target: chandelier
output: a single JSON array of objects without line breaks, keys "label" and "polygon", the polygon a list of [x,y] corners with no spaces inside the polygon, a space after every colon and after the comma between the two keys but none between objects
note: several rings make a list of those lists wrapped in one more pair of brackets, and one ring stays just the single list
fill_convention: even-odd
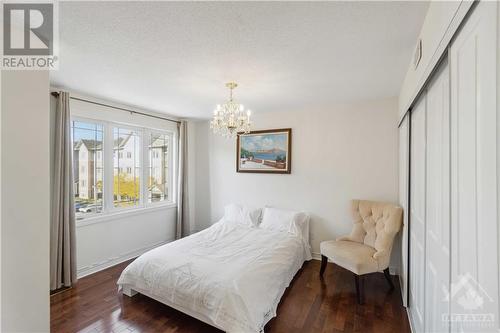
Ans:
[{"label": "chandelier", "polygon": [[238,132],[249,133],[251,125],[250,119],[251,111],[249,110],[245,111],[244,106],[233,100],[233,89],[237,88],[237,83],[233,82],[230,82],[225,85],[230,89],[229,100],[221,105],[219,104],[214,111],[214,115],[210,125],[211,128],[215,134],[219,134],[225,137],[231,138],[236,136]]}]

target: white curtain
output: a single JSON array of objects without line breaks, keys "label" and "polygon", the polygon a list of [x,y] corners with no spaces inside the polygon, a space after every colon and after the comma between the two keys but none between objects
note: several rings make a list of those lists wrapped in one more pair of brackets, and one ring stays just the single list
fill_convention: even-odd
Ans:
[{"label": "white curtain", "polygon": [[177,198],[177,212],[176,235],[176,239],[179,239],[189,234],[188,218],[187,181],[187,122],[182,120],[178,127],[178,161]]},{"label": "white curtain", "polygon": [[70,123],[70,100],[68,92],[61,92],[57,98],[57,106],[55,120],[54,161],[54,166],[50,240],[50,289],[54,290],[64,287],[68,287],[76,282],[76,255],[75,232],[75,219],[73,185],[72,154],[72,149]]}]

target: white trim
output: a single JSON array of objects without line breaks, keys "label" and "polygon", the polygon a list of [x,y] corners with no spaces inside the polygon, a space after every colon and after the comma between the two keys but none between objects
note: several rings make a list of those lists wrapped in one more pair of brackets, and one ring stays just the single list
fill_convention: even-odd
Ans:
[{"label": "white trim", "polygon": [[106,216],[110,212],[113,206],[114,197],[113,194],[114,170],[114,158],[113,160],[114,147],[112,127],[106,122],[103,126],[104,133],[103,138],[103,154],[102,158],[103,162],[103,212],[100,213]]},{"label": "white trim", "polygon": [[312,253],[312,258],[315,260],[321,260],[321,254],[317,252],[312,252],[311,255]]},{"label": "white trim", "polygon": [[[124,214],[133,215],[146,209],[156,209],[176,207],[175,188],[176,170],[173,164],[175,157],[174,151],[177,151],[174,131],[167,129],[159,129],[142,126],[131,126],[118,121],[112,121],[77,115],[71,115],[71,121],[88,122],[98,124],[103,127],[103,148],[102,152],[103,170],[103,209],[101,213],[84,216],[77,220],[77,227],[89,225],[105,221],[114,220]],[[141,165],[140,180],[141,187],[139,204],[133,207],[122,208],[114,206],[113,190],[114,172],[113,144],[114,140],[113,131],[114,128],[122,128],[135,131],[139,138],[142,150],[138,157]],[[166,134],[169,138],[169,162],[168,199],[161,202],[148,203],[146,198],[147,192],[147,181],[150,168],[148,155],[148,142],[150,133]]]},{"label": "white trim", "polygon": [[139,256],[155,248],[167,244],[175,239],[168,239],[170,240],[160,242],[149,246],[127,252],[116,257],[109,258],[101,262],[79,268],[77,271],[77,277],[82,278],[113,266],[128,260]]},{"label": "white trim", "polygon": [[403,289],[403,280],[402,282],[403,276],[400,274],[398,274],[398,278],[400,287],[400,290],[402,298],[402,303],[403,307],[408,308],[408,305],[404,298]]},{"label": "white trim", "polygon": [[141,164],[140,178],[141,176],[140,187],[140,202],[141,206],[146,206],[148,201],[147,194],[147,185],[149,181],[149,171],[151,168],[149,156],[149,148],[148,144],[151,137],[151,130],[147,128],[144,128],[141,133],[141,154],[139,154],[141,157],[140,166]]},{"label": "white trim", "polygon": [[410,332],[413,333],[414,331],[413,325],[411,317],[409,310],[409,307],[406,307],[406,311],[408,322],[409,322]]},{"label": "white trim", "polygon": [[178,204],[169,202],[170,203],[159,204],[143,207],[133,208],[116,211],[112,213],[96,215],[77,220],[76,225],[77,228],[86,226],[98,223],[102,223],[111,221],[131,216],[140,215],[147,213],[165,209],[165,210],[176,209],[177,205]]}]

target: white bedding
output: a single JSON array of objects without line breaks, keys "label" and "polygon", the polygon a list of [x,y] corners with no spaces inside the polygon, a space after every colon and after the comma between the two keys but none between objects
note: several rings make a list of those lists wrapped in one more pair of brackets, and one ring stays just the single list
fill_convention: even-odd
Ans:
[{"label": "white bedding", "polygon": [[312,259],[307,239],[288,233],[226,223],[222,220],[209,228],[190,236],[154,249],[140,256],[124,270],[118,281],[119,285],[143,292],[160,301],[186,309],[210,319],[213,325],[223,329],[227,332],[262,332],[265,324],[276,315],[277,306],[285,290],[305,260]]}]

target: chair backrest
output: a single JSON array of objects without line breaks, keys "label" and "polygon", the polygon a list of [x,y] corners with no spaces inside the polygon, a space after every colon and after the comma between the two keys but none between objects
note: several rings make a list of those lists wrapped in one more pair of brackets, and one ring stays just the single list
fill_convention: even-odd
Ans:
[{"label": "chair backrest", "polygon": [[390,254],[395,235],[397,234],[402,224],[403,209],[390,203],[379,202],[364,200],[351,200],[353,221],[354,225],[350,237],[354,241],[368,245],[374,248],[378,251],[386,251]]}]

